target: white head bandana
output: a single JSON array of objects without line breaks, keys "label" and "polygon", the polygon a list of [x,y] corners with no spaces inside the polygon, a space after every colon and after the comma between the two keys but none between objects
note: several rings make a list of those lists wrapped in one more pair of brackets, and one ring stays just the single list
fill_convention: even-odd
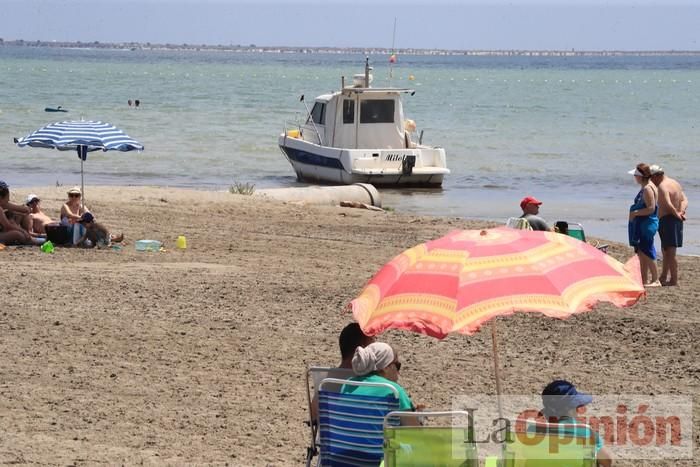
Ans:
[{"label": "white head bandana", "polygon": [[352,366],[355,374],[361,376],[377,371],[381,370],[389,366],[394,360],[394,353],[390,345],[380,342],[376,342],[364,347],[357,347],[352,360]]}]

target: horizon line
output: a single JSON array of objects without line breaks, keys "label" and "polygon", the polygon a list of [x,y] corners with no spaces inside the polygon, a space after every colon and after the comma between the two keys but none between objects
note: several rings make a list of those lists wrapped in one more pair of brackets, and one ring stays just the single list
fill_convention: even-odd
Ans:
[{"label": "horizon line", "polygon": [[294,46],[243,44],[211,44],[177,43],[167,42],[163,43],[128,41],[109,42],[97,41],[81,41],[35,40],[17,39],[7,40],[0,38],[0,46],[32,46],[64,48],[68,47],[89,48],[138,49],[145,50],[163,49],[182,50],[246,51],[287,52],[346,52],[355,53],[361,51],[372,54],[381,53],[392,54],[416,55],[436,53],[444,53],[458,55],[466,55],[491,54],[495,55],[512,54],[520,54],[591,55],[614,54],[612,55],[673,54],[700,55],[700,49],[640,49],[636,50],[620,49],[530,49],[505,48],[495,49],[460,49],[438,48],[420,48],[408,47],[400,48],[361,46]]}]

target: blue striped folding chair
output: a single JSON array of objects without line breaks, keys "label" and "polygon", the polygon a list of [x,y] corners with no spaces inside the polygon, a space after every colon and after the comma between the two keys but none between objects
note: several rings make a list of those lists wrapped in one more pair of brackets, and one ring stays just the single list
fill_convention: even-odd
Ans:
[{"label": "blue striped folding chair", "polygon": [[[319,395],[320,466],[342,467],[377,466],[383,461],[384,427],[384,418],[389,412],[399,410],[398,392],[393,386],[383,383],[371,383],[327,378],[320,383]],[[345,394],[331,389],[339,386],[371,386],[386,389],[387,397],[380,397],[351,394]]]},{"label": "blue striped folding chair", "polygon": [[[314,457],[319,456],[318,416],[318,407],[319,403],[318,394],[319,388],[322,381],[327,378],[346,379],[354,376],[352,369],[324,367],[311,366],[305,373],[306,379],[306,392],[308,407],[309,418],[306,422],[310,430],[310,443],[307,449],[306,466],[318,465],[317,461],[314,465]],[[327,385],[326,390],[339,392],[343,384],[339,385]]]}]

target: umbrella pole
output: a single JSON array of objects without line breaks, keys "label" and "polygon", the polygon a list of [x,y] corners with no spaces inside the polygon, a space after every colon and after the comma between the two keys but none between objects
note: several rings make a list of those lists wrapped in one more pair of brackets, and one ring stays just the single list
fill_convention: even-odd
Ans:
[{"label": "umbrella pole", "polygon": [[78,146],[78,150],[81,163],[81,206],[84,210],[85,206],[85,201],[84,180],[84,170],[83,166],[85,157],[87,153],[87,146]]},{"label": "umbrella pole", "polygon": [[499,418],[503,418],[502,397],[502,390],[501,381],[500,366],[498,354],[498,344],[496,326],[496,320],[494,319],[491,326],[492,348],[496,383],[497,401],[498,406]]}]

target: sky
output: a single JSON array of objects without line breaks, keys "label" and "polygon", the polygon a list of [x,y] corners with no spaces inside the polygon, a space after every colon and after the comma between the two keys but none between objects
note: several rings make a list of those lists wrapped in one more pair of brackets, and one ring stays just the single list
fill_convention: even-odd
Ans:
[{"label": "sky", "polygon": [[[308,0],[304,2],[297,0],[125,0],[0,0],[0,38],[6,40],[23,39],[29,41],[133,42],[311,47],[391,47],[394,39],[396,48],[472,50],[516,49],[521,50],[699,50],[700,0],[636,0],[437,0],[433,1],[397,0]],[[394,17],[397,22],[396,34],[393,38]]]}]

